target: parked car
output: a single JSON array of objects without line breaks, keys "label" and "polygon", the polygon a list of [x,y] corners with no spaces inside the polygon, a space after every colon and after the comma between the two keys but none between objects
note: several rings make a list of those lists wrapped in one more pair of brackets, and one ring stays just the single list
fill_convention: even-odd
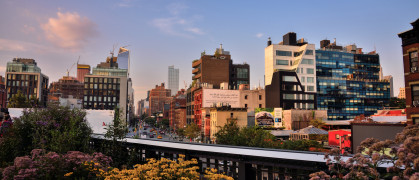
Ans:
[{"label": "parked car", "polygon": [[162,139],[162,137],[163,136],[159,135],[158,134],[157,139]]}]

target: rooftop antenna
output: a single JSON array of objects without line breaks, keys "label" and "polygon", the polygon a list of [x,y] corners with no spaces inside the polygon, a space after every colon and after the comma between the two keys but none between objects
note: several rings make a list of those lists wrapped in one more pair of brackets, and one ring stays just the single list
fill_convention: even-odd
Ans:
[{"label": "rooftop antenna", "polygon": [[220,50],[219,48],[220,54],[223,54],[222,45],[221,43],[220,45]]}]

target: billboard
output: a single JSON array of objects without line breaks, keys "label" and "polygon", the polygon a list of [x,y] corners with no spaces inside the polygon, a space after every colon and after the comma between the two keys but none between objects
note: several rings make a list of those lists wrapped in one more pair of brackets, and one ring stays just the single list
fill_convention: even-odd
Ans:
[{"label": "billboard", "polygon": [[213,89],[203,89],[202,100],[202,107],[205,108],[210,107],[215,104],[219,103],[223,103],[231,105],[231,107],[235,108],[239,108],[240,106],[240,94],[239,90],[231,90]]},{"label": "billboard", "polygon": [[255,108],[255,125],[260,126],[270,126],[278,128],[283,126],[282,123],[282,108]]}]

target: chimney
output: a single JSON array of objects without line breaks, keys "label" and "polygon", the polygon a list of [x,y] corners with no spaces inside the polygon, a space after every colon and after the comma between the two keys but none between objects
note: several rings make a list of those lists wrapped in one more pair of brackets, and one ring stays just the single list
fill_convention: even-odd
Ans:
[{"label": "chimney", "polygon": [[267,46],[273,45],[272,44],[272,42],[270,37],[269,37],[267,42]]}]

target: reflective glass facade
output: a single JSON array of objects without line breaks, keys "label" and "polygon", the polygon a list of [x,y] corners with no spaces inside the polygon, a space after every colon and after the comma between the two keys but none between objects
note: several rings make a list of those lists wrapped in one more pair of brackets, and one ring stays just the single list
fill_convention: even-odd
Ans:
[{"label": "reflective glass facade", "polygon": [[342,51],[328,50],[316,50],[317,94],[317,108],[320,110],[328,110],[328,120],[345,120],[352,119],[356,116],[363,114],[367,116],[376,113],[376,111],[388,105],[390,97],[390,87],[389,82],[379,80],[380,63],[379,62],[379,55],[357,54]]}]

